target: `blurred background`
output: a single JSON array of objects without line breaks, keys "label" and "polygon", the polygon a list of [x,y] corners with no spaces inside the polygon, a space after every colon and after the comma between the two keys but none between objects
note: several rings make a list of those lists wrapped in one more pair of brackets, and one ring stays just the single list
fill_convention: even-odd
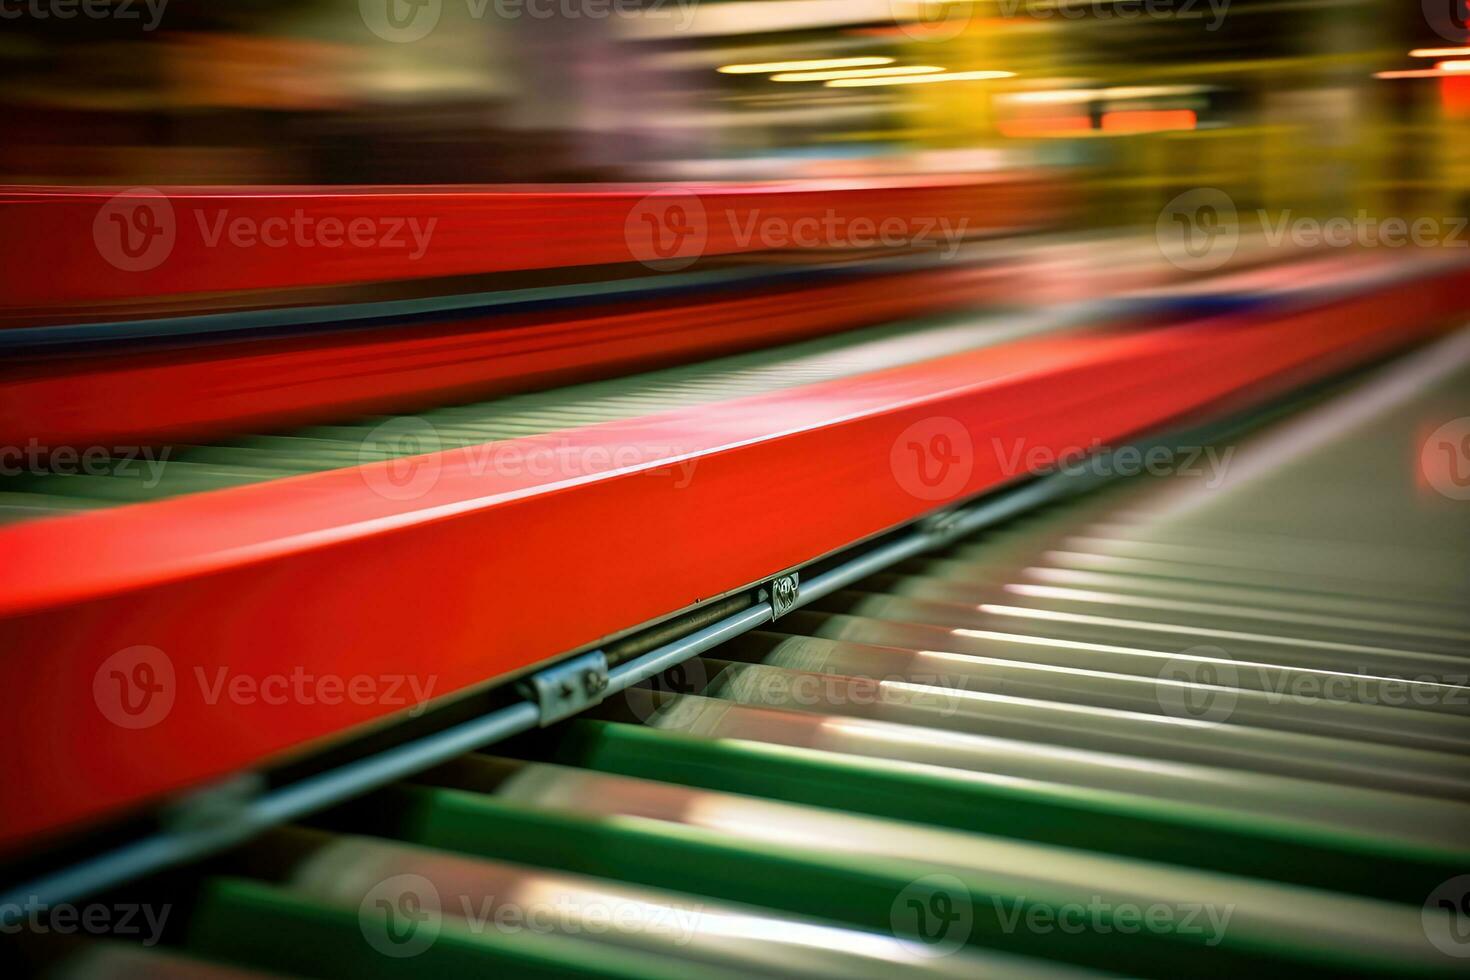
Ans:
[{"label": "blurred background", "polygon": [[1077,219],[1100,225],[1153,220],[1161,204],[1185,188],[1223,188],[1241,208],[1294,208],[1303,213],[1463,213],[1470,159],[1470,47],[1460,0],[993,0],[326,0],[89,0],[84,4],[8,0],[0,52],[7,137],[0,151],[0,182],[34,184],[204,184],[451,183],[772,178],[981,170],[1019,166],[1063,169],[1081,190]]},{"label": "blurred background", "polygon": [[[0,600],[0,740],[14,748],[0,784],[0,970],[11,934],[22,966],[64,977],[244,977],[233,966],[318,977],[489,975],[684,977],[692,960],[735,976],[1391,976],[1456,976],[1470,951],[1470,611],[1469,335],[1470,238],[1470,0],[0,0]],[[1007,900],[1017,909],[1242,909],[1212,942],[1180,929],[1004,927]],[[143,945],[109,926],[57,943],[42,913],[96,896],[180,913]],[[473,929],[452,908],[489,907],[576,896],[569,921],[538,933]],[[603,935],[585,925],[619,902],[651,920],[693,897],[707,916],[691,936]],[[402,957],[394,915],[422,907],[406,878],[445,896],[445,935]],[[334,686],[261,697],[307,675]]]}]

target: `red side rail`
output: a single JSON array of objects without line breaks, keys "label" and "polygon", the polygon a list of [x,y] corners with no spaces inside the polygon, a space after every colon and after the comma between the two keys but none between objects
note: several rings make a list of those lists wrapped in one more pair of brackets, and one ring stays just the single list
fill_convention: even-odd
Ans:
[{"label": "red side rail", "polygon": [[1060,194],[1055,183],[1011,175],[684,185],[626,185],[542,188],[506,187],[0,188],[0,246],[7,258],[0,276],[0,294],[9,307],[39,309],[170,296],[362,283],[596,264],[643,262],[655,268],[676,268],[702,256],[802,247],[833,248],[876,246],[885,234],[894,239],[939,241],[946,228],[972,235],[990,229],[1035,225],[1060,212]]},{"label": "red side rail", "polygon": [[[445,697],[770,575],[1013,477],[991,440],[1060,452],[1118,439],[1241,392],[1338,369],[1423,336],[1462,306],[1463,276],[1442,276],[1304,311],[1118,334],[1101,332],[1037,339],[822,384],[501,444],[519,459],[579,460],[579,470],[489,464],[477,449],[460,450],[0,529],[0,735],[12,750],[0,792],[3,847],[76,828],[249,766],[276,760],[408,710],[416,694]],[[943,480],[925,484],[910,451],[955,428]]]},{"label": "red side rail", "polygon": [[0,368],[0,445],[126,446],[208,438],[223,433],[288,427],[416,407],[427,402],[480,399],[515,390],[549,387],[752,347],[788,342],[831,331],[999,299],[1018,288],[1015,268],[957,268],[935,269],[727,296],[565,313],[464,318],[320,338],[242,342],[168,351],[53,358],[31,366]]}]

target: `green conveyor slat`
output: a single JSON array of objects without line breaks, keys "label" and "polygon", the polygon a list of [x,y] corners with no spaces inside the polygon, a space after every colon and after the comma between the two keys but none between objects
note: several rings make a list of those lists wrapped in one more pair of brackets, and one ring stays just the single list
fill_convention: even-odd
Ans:
[{"label": "green conveyor slat", "polygon": [[1222,809],[1170,801],[1145,800],[1120,792],[967,773],[789,746],[707,738],[613,722],[577,720],[552,750],[553,761],[614,773],[818,806],[837,806],[853,812],[1076,847],[1415,903],[1470,862],[1470,849],[1414,844],[1267,817],[1243,819]]},{"label": "green conveyor slat", "polygon": [[753,845],[727,833],[635,816],[603,817],[453,789],[414,787],[392,792],[393,827],[412,841],[441,848],[694,893],[798,914],[819,916],[874,930],[894,929],[893,905],[911,884],[939,870],[959,881],[974,919],[965,939],[977,946],[1137,976],[1236,976],[1270,962],[1287,961],[1298,976],[1448,975],[1429,958],[1404,959],[1402,947],[1375,956],[1361,948],[1349,950],[1270,927],[1264,919],[1253,928],[1236,924],[1220,933],[1170,928],[1135,932],[1122,944],[1108,921],[1102,928],[1071,932],[1018,930],[1010,917],[1034,904],[1050,908],[1089,901],[1090,896],[1061,882],[1022,895],[1005,890],[1006,876],[949,865],[944,854],[917,861],[815,850],[768,839]]},{"label": "green conveyor slat", "polygon": [[[393,925],[394,934],[405,938],[401,949],[417,949],[412,955],[387,954],[364,938],[367,931],[376,933],[379,923],[369,912],[303,899],[286,890],[250,880],[225,878],[208,881],[191,920],[188,948],[204,955],[331,980],[400,980],[505,974],[541,980],[574,977],[632,980],[685,980],[689,968],[675,959],[526,930],[510,933],[492,929],[476,929],[445,914],[430,920],[401,920]],[[413,930],[434,928],[438,931],[419,950]],[[741,975],[710,968],[705,976],[731,978]],[[394,941],[384,936],[381,945],[392,950]]]}]

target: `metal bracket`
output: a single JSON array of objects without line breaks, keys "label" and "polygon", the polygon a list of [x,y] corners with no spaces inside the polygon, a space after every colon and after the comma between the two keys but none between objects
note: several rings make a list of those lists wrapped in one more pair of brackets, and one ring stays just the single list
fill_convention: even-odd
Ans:
[{"label": "metal bracket", "polygon": [[762,599],[770,602],[774,620],[794,608],[799,596],[799,573],[793,572],[774,579],[766,589],[762,589]]},{"label": "metal bracket", "polygon": [[540,713],[539,726],[545,727],[601,702],[609,684],[608,665],[605,653],[599,650],[569,660],[533,674],[520,684],[521,694],[537,705]]},{"label": "metal bracket", "polygon": [[245,816],[251,804],[266,791],[266,780],[262,774],[247,771],[192,792],[164,809],[161,822],[168,829],[179,831],[218,830],[232,826],[242,827],[246,824]]},{"label": "metal bracket", "polygon": [[918,527],[921,533],[943,541],[947,541],[956,535],[958,525],[964,512],[955,508],[927,515],[918,521]]}]

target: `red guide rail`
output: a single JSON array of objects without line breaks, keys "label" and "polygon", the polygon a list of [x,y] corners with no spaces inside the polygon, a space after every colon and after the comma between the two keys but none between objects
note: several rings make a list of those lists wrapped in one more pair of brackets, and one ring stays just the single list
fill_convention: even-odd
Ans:
[{"label": "red guide rail", "polygon": [[[4,848],[98,821],[252,765],[275,761],[407,711],[415,688],[443,698],[771,575],[961,498],[1012,481],[991,440],[1060,452],[1124,438],[1184,413],[1337,370],[1426,336],[1463,307],[1464,272],[1396,284],[1311,309],[1213,318],[1207,323],[1043,337],[820,384],[498,444],[526,459],[545,452],[585,461],[584,472],[535,476],[528,466],[487,465],[480,449],[461,450],[0,528],[0,735],[12,749],[0,795]],[[964,450],[934,487],[918,478],[913,450],[959,432]],[[266,698],[267,683],[304,674],[319,680],[310,698]],[[240,677],[255,696],[235,696]],[[318,683],[336,677],[330,698]]]},{"label": "red guide rail", "polygon": [[7,307],[40,310],[160,297],[365,283],[638,261],[663,271],[685,266],[699,257],[791,248],[876,247],[887,241],[942,240],[948,230],[971,236],[987,230],[1035,226],[1060,213],[1064,195],[1055,181],[1019,174],[669,185],[359,187],[101,188],[0,186],[0,246],[7,258],[0,276],[0,296]]},{"label": "red guide rail", "polygon": [[786,342],[863,324],[916,316],[998,299],[1017,288],[1015,268],[940,268],[739,295],[551,314],[445,318],[440,322],[362,331],[354,334],[203,345],[191,349],[42,359],[32,365],[0,367],[0,445],[80,446],[157,444],[174,440],[202,440],[224,433],[294,427],[352,416],[411,409],[426,403],[477,400],[517,390],[554,387],[589,378]]}]

